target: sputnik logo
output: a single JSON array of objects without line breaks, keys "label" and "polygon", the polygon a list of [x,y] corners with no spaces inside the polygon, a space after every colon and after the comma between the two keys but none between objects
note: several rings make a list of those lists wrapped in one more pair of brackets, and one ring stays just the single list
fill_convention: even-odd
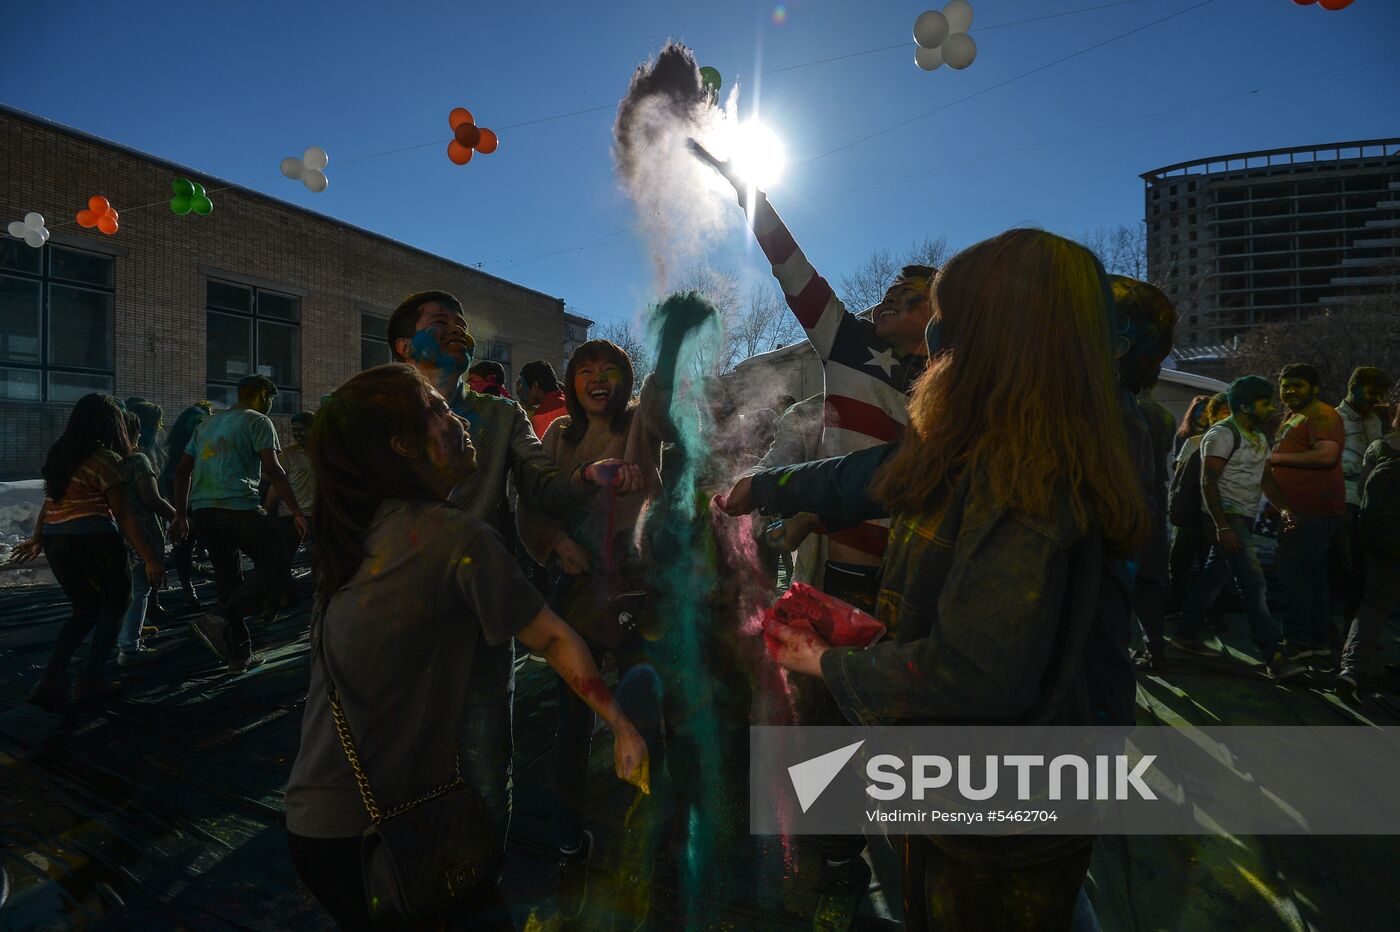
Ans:
[{"label": "sputnik logo", "polygon": [[862,740],[791,766],[788,769],[802,812],[806,813],[866,741]]}]

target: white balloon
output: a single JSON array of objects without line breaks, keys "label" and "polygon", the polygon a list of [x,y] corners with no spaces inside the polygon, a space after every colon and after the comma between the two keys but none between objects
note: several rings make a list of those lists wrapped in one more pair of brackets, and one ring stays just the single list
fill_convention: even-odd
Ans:
[{"label": "white balloon", "polygon": [[943,9],[943,15],[947,20],[951,34],[966,33],[973,22],[973,9],[968,0],[950,0]]},{"label": "white balloon", "polygon": [[302,180],[306,187],[314,193],[319,193],[326,190],[328,183],[327,177],[323,172],[318,169],[307,169],[304,174]]},{"label": "white balloon", "polygon": [[46,237],[37,229],[32,229],[24,234],[24,239],[27,245],[34,248],[39,248],[44,245]]},{"label": "white balloon", "polygon": [[935,49],[946,39],[950,31],[947,18],[938,11],[930,10],[919,15],[914,25],[913,35],[916,43],[924,49]]},{"label": "white balloon", "polygon": [[305,150],[303,160],[304,164],[307,169],[322,170],[326,168],[328,164],[328,155],[325,150],[317,146],[313,146]]},{"label": "white balloon", "polygon": [[304,170],[304,166],[302,160],[292,157],[287,157],[281,160],[280,166],[282,174],[289,179],[294,180],[301,180]]},{"label": "white balloon", "polygon": [[44,227],[44,219],[42,215],[36,212],[28,212],[24,218],[24,225],[32,230]]},{"label": "white balloon", "polygon": [[915,62],[918,67],[925,71],[932,71],[937,69],[944,61],[942,50],[938,48],[924,48],[916,46]]},{"label": "white balloon", "polygon": [[974,60],[978,49],[973,39],[965,33],[958,33],[949,36],[942,46],[943,59],[952,69],[959,70],[967,68]]},{"label": "white balloon", "polygon": [[9,235],[16,238],[24,238],[27,231],[25,224],[20,221],[14,221],[9,223],[8,228]]},{"label": "white balloon", "polygon": [[40,227],[38,231],[41,234],[42,240],[46,242],[50,237],[50,232],[45,227]]}]

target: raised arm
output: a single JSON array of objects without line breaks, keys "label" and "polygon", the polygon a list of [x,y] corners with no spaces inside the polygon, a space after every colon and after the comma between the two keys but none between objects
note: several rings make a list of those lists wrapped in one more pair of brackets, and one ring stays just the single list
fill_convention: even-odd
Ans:
[{"label": "raised arm", "polygon": [[758,243],[771,265],[773,274],[782,288],[787,303],[806,333],[808,340],[825,364],[830,356],[843,320],[851,315],[826,281],[818,274],[764,194],[748,185],[736,174],[729,163],[719,159],[692,139],[690,148],[697,158],[714,168],[733,185]]}]

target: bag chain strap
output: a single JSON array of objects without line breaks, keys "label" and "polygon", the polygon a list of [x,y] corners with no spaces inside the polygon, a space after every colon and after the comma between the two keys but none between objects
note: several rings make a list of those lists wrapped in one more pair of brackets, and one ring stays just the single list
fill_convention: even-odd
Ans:
[{"label": "bag chain strap", "polygon": [[439,797],[463,784],[460,765],[460,748],[457,752],[454,764],[454,775],[452,780],[416,798],[384,812],[379,809],[368,778],[362,767],[344,712],[337,689],[334,684],[320,638],[324,636],[323,630],[318,630],[316,634],[322,662],[328,685],[327,692],[339,741],[352,769],[360,796],[373,824],[377,825],[381,822]]}]

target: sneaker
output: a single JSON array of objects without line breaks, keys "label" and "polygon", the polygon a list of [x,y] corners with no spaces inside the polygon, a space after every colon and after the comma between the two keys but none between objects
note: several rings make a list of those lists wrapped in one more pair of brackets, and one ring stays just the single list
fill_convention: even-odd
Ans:
[{"label": "sneaker", "polygon": [[1306,668],[1288,658],[1282,650],[1275,652],[1273,659],[1265,665],[1264,674],[1271,679],[1280,680],[1285,680],[1293,678],[1306,672]]},{"label": "sneaker", "polygon": [[151,658],[152,655],[158,652],[156,648],[140,643],[135,648],[120,651],[117,660],[119,666],[127,666],[134,665]]},{"label": "sneaker", "polygon": [[1311,648],[1303,647],[1299,645],[1289,644],[1285,642],[1280,648],[1280,652],[1287,661],[1294,663],[1313,657],[1315,653]]},{"label": "sneaker", "polygon": [[1221,651],[1210,647],[1198,638],[1188,639],[1177,638],[1170,642],[1172,647],[1183,652],[1206,657],[1221,657]]},{"label": "sneaker", "polygon": [[1159,673],[1166,672],[1168,666],[1165,656],[1144,650],[1138,653],[1133,659],[1135,668],[1142,672],[1153,673]]},{"label": "sneaker", "polygon": [[582,912],[587,893],[588,865],[593,849],[594,842],[592,833],[584,829],[582,843],[579,849],[571,852],[560,852],[556,901],[561,917],[567,920],[576,919]]},{"label": "sneaker", "polygon": [[147,624],[142,626],[141,631],[141,637],[153,637],[158,634],[160,629],[156,626]]},{"label": "sneaker", "polygon": [[1353,703],[1361,702],[1358,678],[1351,673],[1343,671],[1335,677],[1334,690],[1340,699]]},{"label": "sneaker", "polygon": [[195,633],[213,653],[221,659],[227,662],[232,659],[225,640],[231,621],[212,613],[208,613],[190,622],[191,626]]},{"label": "sneaker", "polygon": [[870,869],[862,857],[856,856],[840,864],[824,864],[812,925],[814,932],[847,932],[854,929],[859,908],[866,895],[872,876]]},{"label": "sneaker", "polygon": [[229,661],[227,675],[238,675],[262,665],[266,659],[263,654],[251,653],[245,656],[241,656]]},{"label": "sneaker", "polygon": [[73,703],[66,678],[44,675],[36,683],[27,696],[27,702],[36,705],[49,712],[67,711],[72,709]]}]

